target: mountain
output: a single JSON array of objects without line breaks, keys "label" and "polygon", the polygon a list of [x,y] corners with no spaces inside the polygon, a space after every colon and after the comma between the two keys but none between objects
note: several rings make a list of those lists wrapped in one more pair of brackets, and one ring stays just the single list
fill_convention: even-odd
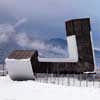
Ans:
[{"label": "mountain", "polygon": [[39,57],[46,58],[66,58],[67,56],[67,49],[65,52],[65,50],[61,52],[62,51],[57,52],[53,50],[44,50],[40,49],[39,52]]},{"label": "mountain", "polygon": [[[38,49],[39,53],[40,56],[43,57],[59,57],[57,58],[61,57],[65,57],[66,55],[65,54],[67,50],[65,52],[66,44],[65,40],[61,39],[59,39],[55,38],[57,39],[53,39],[46,41],[40,40],[41,42],[42,44],[42,42],[46,45],[52,46],[50,47],[52,48],[48,47],[51,48],[47,50],[43,49]],[[23,48],[16,43],[16,42],[17,41],[11,40],[6,43],[4,43],[0,44],[0,63],[4,63],[4,60],[8,55],[11,51],[18,49],[29,49],[27,47]],[[33,42],[36,40],[34,39],[33,38],[34,41]],[[39,45],[41,45],[40,43]]]},{"label": "mountain", "polygon": [[95,57],[98,58],[100,58],[100,49],[94,48]]},{"label": "mountain", "polygon": [[50,44],[54,46],[58,46],[64,49],[65,48],[67,48],[67,44],[66,40],[59,38],[52,38],[54,39],[50,39],[48,42],[48,44]]},{"label": "mountain", "polygon": [[[58,38],[54,38],[46,41],[41,40],[41,42],[42,42],[46,45],[52,46],[48,48],[50,49],[40,49],[42,48],[38,49],[39,53],[39,56],[42,57],[47,57],[49,58],[52,57],[50,58],[54,57],[58,58],[65,57],[69,57],[65,54],[68,54],[67,49],[67,44],[66,40]],[[23,48],[17,44],[14,40],[10,40],[12,41],[8,41],[7,43],[0,44],[0,63],[4,63],[4,60],[8,55],[11,51],[18,49],[29,49],[27,48]],[[94,51],[96,60],[97,66],[100,66],[100,62],[98,58],[100,58],[100,50],[95,48]],[[41,45],[40,43],[39,45]]]}]

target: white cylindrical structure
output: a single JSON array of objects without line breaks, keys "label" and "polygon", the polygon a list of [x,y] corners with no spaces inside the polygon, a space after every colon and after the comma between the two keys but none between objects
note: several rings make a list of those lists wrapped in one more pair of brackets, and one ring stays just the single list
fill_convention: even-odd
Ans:
[{"label": "white cylindrical structure", "polygon": [[6,58],[5,63],[6,63],[6,67],[8,71],[8,73],[12,80],[33,80],[35,78],[33,72],[31,63],[30,59],[10,59]]}]

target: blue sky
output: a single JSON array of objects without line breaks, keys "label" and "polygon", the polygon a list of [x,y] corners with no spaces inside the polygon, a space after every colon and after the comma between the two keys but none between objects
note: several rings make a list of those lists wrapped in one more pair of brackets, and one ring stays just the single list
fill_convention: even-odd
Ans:
[{"label": "blue sky", "polygon": [[99,29],[100,23],[100,15],[99,11],[100,7],[100,1],[98,0],[0,0],[0,16],[1,14],[0,20],[0,24],[7,23],[13,24],[17,22],[16,21],[22,18],[27,19],[27,22],[23,24],[25,25],[20,26],[20,31],[24,31],[28,33],[26,34],[32,34],[33,36],[40,37],[44,39],[59,37],[60,38],[64,38],[65,40],[65,21],[71,19],[71,18],[90,17],[91,19],[91,23],[93,35],[95,47],[96,47],[100,48],[99,41],[100,43],[100,27]]}]

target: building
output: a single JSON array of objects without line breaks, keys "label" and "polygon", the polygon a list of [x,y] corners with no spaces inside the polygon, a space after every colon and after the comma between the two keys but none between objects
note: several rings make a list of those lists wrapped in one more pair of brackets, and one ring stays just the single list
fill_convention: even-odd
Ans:
[{"label": "building", "polygon": [[[38,68],[35,69],[36,72],[42,73],[46,72],[51,73],[76,73],[91,72],[95,70],[95,64],[93,48],[92,38],[92,34],[90,24],[90,19],[88,18],[84,18],[80,19],[76,19],[70,20],[65,22],[66,28],[66,33],[68,44],[69,50],[68,48],[69,52],[69,58],[65,59],[63,59],[63,62],[61,58],[59,61],[58,57],[56,60],[52,58],[53,59],[45,59],[39,60],[39,64]],[[71,38],[74,36],[76,38]],[[75,44],[75,45],[72,44],[76,43]],[[78,51],[78,55],[77,53]],[[40,69],[42,70],[39,70]]]},{"label": "building", "polygon": [[69,57],[70,58],[40,58],[37,51],[27,51],[29,50],[23,51],[24,50],[20,51],[20,50],[12,52],[8,57],[6,60],[6,65],[8,69],[8,72],[12,79],[33,79],[36,72],[37,73],[50,73],[59,74],[63,74],[70,73],[68,74],[76,73],[93,72],[95,69],[94,55],[93,51],[92,40],[91,33],[92,35],[90,24],[90,19],[88,18],[83,18],[81,19],[75,19],[68,21],[65,22],[66,28],[66,35],[68,43]]},{"label": "building", "polygon": [[8,71],[9,76],[10,74],[11,79],[16,80],[21,80],[34,79],[34,67],[33,67],[35,62],[37,61],[37,55],[38,57],[37,51],[31,50],[16,50],[12,52],[8,57],[8,58],[5,59],[6,67]]}]

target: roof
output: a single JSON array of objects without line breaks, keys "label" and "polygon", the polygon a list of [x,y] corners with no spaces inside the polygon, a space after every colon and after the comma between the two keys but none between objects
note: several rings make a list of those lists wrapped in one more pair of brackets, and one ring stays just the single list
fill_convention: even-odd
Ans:
[{"label": "roof", "polygon": [[8,59],[25,59],[30,58],[36,53],[38,55],[37,53],[39,53],[35,50],[14,50],[8,57]]},{"label": "roof", "polygon": [[90,18],[88,17],[86,18],[84,18],[72,19],[65,21],[65,23],[68,22],[77,21],[86,20],[90,20]]}]

